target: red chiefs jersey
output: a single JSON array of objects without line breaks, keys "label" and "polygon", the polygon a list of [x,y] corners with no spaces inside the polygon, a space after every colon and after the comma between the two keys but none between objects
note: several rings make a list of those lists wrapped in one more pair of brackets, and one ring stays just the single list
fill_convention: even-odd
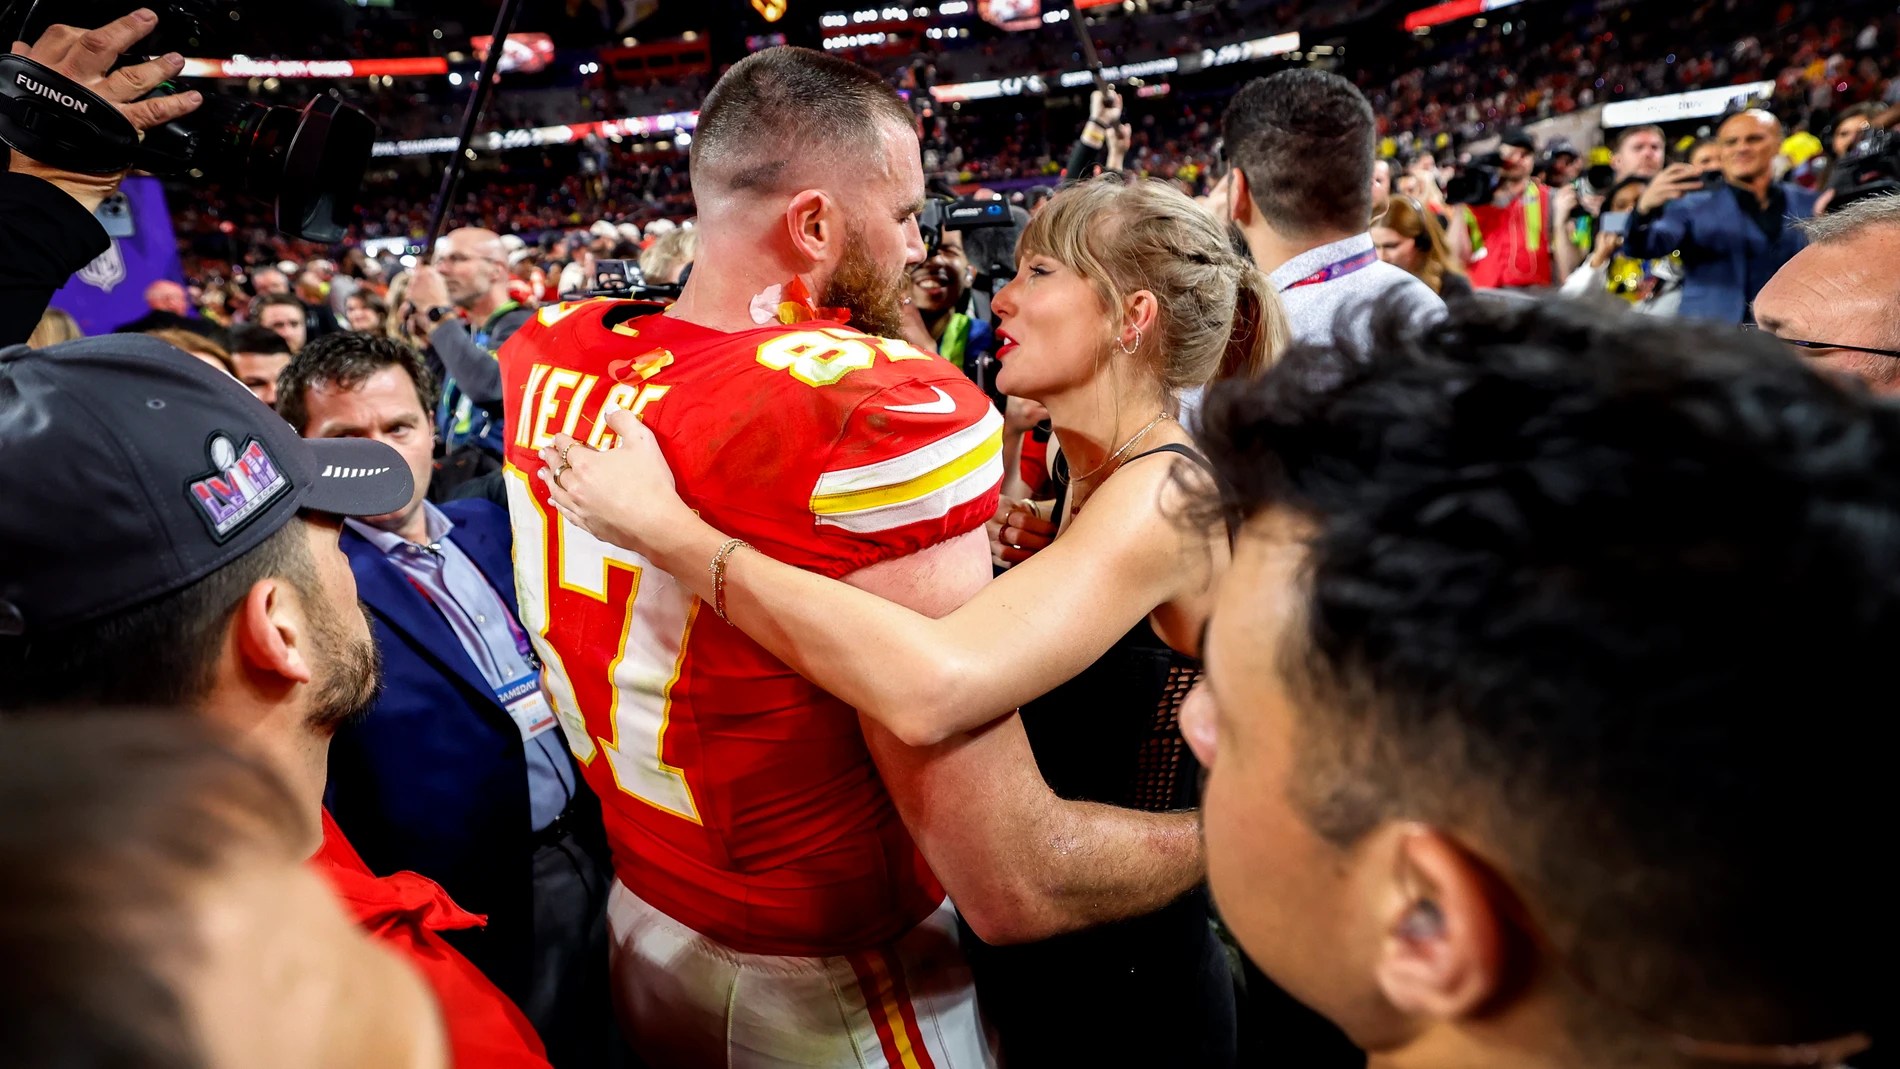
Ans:
[{"label": "red chiefs jersey", "polygon": [[643,900],[719,942],[748,953],[827,957],[887,942],[915,925],[941,902],[942,892],[901,823],[870,759],[855,713],[718,618],[682,585],[635,554],[608,546],[560,518],[547,500],[538,450],[563,431],[598,449],[613,443],[600,411],[609,404],[637,413],[663,444],[684,500],[714,526],[781,561],[834,577],[918,550],[981,526],[995,510],[1001,477],[1001,418],[983,394],[946,361],[907,345],[820,321],[727,334],[657,314],[657,306],[599,299],[544,308],[500,351],[508,432],[507,469],[521,615],[544,662],[544,686],[603,809],[617,876]]}]

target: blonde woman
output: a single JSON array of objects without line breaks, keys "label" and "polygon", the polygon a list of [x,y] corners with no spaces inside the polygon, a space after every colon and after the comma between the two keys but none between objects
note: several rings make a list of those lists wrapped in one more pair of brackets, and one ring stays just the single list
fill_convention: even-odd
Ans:
[{"label": "blonde woman", "polygon": [[[1197,677],[1199,628],[1228,555],[1227,538],[1179,522],[1183,491],[1205,483],[1204,463],[1173,416],[1179,393],[1218,377],[1258,373],[1284,345],[1287,327],[1263,276],[1232,250],[1221,228],[1186,196],[1162,183],[1109,178],[1066,188],[1037,213],[1020,241],[1017,278],[996,295],[1001,389],[1047,407],[1058,443],[1054,542],[947,616],[936,619],[738,547],[682,504],[653,435],[624,412],[610,418],[622,442],[609,452],[590,451],[562,435],[543,454],[552,499],[570,519],[605,541],[636,551],[683,583],[774,655],[913,745],[933,744],[1022,708],[1023,723],[1044,777],[1058,795],[1144,809],[1187,809],[1196,806],[1196,767],[1177,730],[1177,706]],[[1227,1066],[1235,1056],[1233,991],[1225,958],[1209,930],[1202,891],[1146,917],[1025,947],[992,948],[963,933],[985,1009],[1014,1064]],[[719,556],[724,589],[712,588],[707,564]]]}]

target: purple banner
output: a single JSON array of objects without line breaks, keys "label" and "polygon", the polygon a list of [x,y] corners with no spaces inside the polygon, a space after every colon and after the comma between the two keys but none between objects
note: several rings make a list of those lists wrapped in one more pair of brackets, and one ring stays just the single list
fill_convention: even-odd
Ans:
[{"label": "purple banner", "polygon": [[151,177],[131,177],[122,182],[135,229],[131,237],[113,238],[110,249],[78,272],[52,299],[52,305],[72,314],[86,335],[103,334],[148,312],[144,290],[155,281],[168,279],[183,284],[182,268],[161,181]]}]

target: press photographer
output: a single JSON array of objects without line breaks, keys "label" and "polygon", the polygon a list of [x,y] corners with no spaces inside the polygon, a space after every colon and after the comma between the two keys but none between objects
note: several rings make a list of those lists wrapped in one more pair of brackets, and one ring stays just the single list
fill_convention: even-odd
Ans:
[{"label": "press photographer", "polygon": [[[69,277],[107,249],[110,238],[93,214],[116,189],[128,170],[88,173],[50,165],[13,148],[6,173],[0,179],[0,306],[0,345],[26,341],[52,296]],[[143,132],[186,116],[198,108],[203,99],[197,91],[146,98],[147,93],[182,70],[184,59],[176,53],[113,70],[114,62],[157,27],[157,15],[142,8],[88,32],[64,25],[51,27],[29,48],[12,56],[43,66],[109,102],[136,131]],[[10,125],[27,111],[13,96],[0,96],[0,114]],[[21,88],[31,75],[24,68],[8,79]]]},{"label": "press photographer", "polygon": [[[103,214],[125,202],[112,196],[132,170],[218,182],[239,200],[267,211],[276,230],[287,236],[322,242],[339,241],[356,214],[355,205],[377,129],[366,113],[325,94],[296,109],[229,96],[206,96],[173,83],[185,62],[167,40],[200,44],[214,25],[222,30],[237,18],[237,7],[200,0],[168,0],[161,16],[145,7],[112,19],[124,0],[19,0],[0,11],[0,33],[35,45],[0,57],[0,140],[13,150],[0,210],[12,263],[0,272],[0,340],[21,340],[64,280],[112,247]],[[87,31],[53,20],[76,17],[100,28]],[[138,54],[114,69],[142,41]],[[79,218],[74,209],[95,215],[92,221]]]},{"label": "press photographer", "polygon": [[1479,239],[1470,267],[1470,282],[1477,288],[1543,288],[1569,276],[1581,259],[1581,251],[1567,239],[1567,222],[1577,206],[1577,192],[1568,185],[1550,187],[1531,176],[1537,159],[1536,143],[1525,130],[1506,132],[1498,149],[1496,171],[1478,165],[1447,195],[1452,201],[1468,205]]},{"label": "press photographer", "polygon": [[925,245],[925,260],[910,267],[906,309],[916,314],[906,339],[947,359],[1001,405],[1002,397],[995,389],[994,329],[975,299],[979,292],[986,297],[1013,277],[1013,268],[1006,263],[975,263],[965,241],[966,232],[1015,227],[1015,221],[1006,201],[969,196],[954,200],[933,197],[919,216],[919,229]]}]

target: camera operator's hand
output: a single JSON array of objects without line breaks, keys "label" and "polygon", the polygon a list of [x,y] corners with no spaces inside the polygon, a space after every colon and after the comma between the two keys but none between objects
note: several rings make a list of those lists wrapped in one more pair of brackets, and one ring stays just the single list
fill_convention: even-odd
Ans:
[{"label": "camera operator's hand", "polygon": [[1579,201],[1578,191],[1571,185],[1567,184],[1552,189],[1552,214],[1558,220],[1568,220],[1578,207]]},{"label": "camera operator's hand", "polygon": [[1664,206],[1688,193],[1703,189],[1703,179],[1700,171],[1687,163],[1677,163],[1664,168],[1649,184],[1637,202],[1636,209],[1639,214],[1648,214],[1659,210]]},{"label": "camera operator's hand", "polygon": [[1120,123],[1107,131],[1106,166],[1107,170],[1119,170],[1123,167],[1127,153],[1132,144],[1132,126],[1127,123]]},{"label": "camera operator's hand", "polygon": [[[93,91],[111,103],[141,132],[179,118],[198,108],[203,96],[195,91],[145,100],[139,99],[162,82],[179,74],[185,62],[177,53],[115,70],[111,66],[121,55],[157,27],[157,16],[143,7],[104,26],[89,31],[62,25],[50,26],[36,43],[14,42],[12,52],[37,61]],[[100,176],[64,171],[32,159],[14,149],[9,170],[42,178],[69,193],[91,212],[118,188],[124,173]]]},{"label": "camera operator's hand", "polygon": [[420,264],[413,271],[407,295],[409,306],[407,325],[412,334],[425,339],[429,337],[435,325],[430,322],[424,313],[431,309],[451,304],[445,282],[439,271],[430,265]]}]

